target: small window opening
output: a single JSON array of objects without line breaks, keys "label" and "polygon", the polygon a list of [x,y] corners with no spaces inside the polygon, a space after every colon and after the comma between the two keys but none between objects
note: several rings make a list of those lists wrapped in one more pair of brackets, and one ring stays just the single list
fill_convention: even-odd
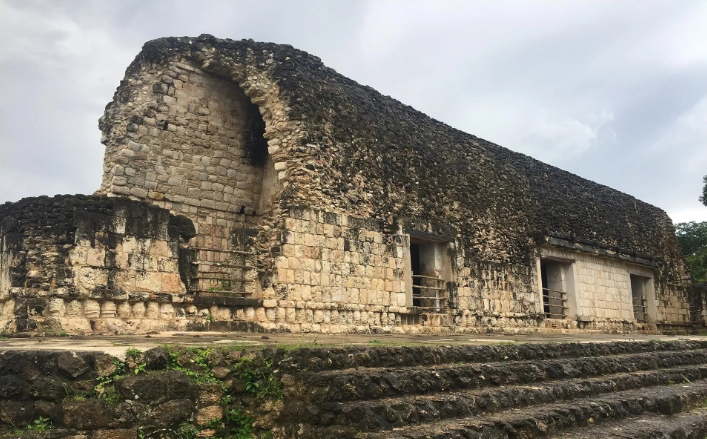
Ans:
[{"label": "small window opening", "polygon": [[266,126],[258,107],[252,103],[246,100],[245,109],[246,126],[244,134],[245,148],[247,154],[250,162],[253,166],[263,166],[268,158],[268,146],[267,141],[264,136]]},{"label": "small window opening", "polygon": [[543,311],[547,319],[568,319],[568,305],[569,299],[568,295],[569,283],[573,280],[567,275],[572,263],[567,263],[551,260],[541,260],[541,272]]},{"label": "small window opening", "polygon": [[246,98],[244,100],[243,116],[245,120],[243,135],[244,154],[249,164],[258,168],[259,174],[256,178],[258,197],[252,206],[256,215],[268,211],[282,188],[278,180],[278,173],[275,169],[273,160],[269,153],[267,140],[265,137],[266,125],[265,121],[261,115],[259,107]]},{"label": "small window opening", "polygon": [[432,241],[412,241],[410,245],[410,255],[412,278],[412,303],[414,307],[418,307],[424,310],[435,312],[440,312],[446,309],[448,300],[444,277],[443,276],[443,243]]},{"label": "small window opening", "polygon": [[645,323],[648,321],[647,306],[647,285],[650,279],[650,278],[642,276],[631,274],[630,277],[634,319],[635,318],[638,323]]}]

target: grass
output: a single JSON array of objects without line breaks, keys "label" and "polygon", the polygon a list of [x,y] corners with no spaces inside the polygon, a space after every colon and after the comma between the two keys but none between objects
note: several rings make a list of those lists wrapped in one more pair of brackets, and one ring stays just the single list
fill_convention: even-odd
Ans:
[{"label": "grass", "polygon": [[79,391],[71,387],[66,384],[63,385],[65,394],[64,401],[84,401],[91,398],[93,396],[91,392]]},{"label": "grass", "polygon": [[19,428],[15,427],[13,431],[9,432],[4,435],[6,437],[15,437],[27,432],[43,433],[54,427],[49,419],[40,416],[24,427]]}]

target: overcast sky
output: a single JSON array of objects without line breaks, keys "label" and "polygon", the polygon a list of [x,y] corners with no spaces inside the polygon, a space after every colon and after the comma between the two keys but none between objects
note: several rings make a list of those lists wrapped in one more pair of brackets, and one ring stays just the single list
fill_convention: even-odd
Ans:
[{"label": "overcast sky", "polygon": [[707,1],[578,1],[449,1],[437,0],[415,1],[298,1],[0,0],[0,203],[43,194],[92,193],[100,185],[103,152],[97,122],[128,66],[145,41],[164,36],[196,36],[206,32],[218,37],[286,43],[314,54],[340,73],[414,107],[454,127],[625,192],[665,209],[675,222],[707,220],[707,209],[697,201],[707,169]]}]

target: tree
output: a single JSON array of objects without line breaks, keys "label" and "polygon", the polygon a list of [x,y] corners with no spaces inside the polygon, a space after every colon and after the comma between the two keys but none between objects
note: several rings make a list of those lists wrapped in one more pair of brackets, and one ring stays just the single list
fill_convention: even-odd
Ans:
[{"label": "tree", "polygon": [[699,201],[706,206],[707,206],[707,175],[703,177],[703,182],[704,184],[702,194],[699,198]]},{"label": "tree", "polygon": [[692,272],[693,278],[697,281],[707,281],[707,222],[687,222],[676,224],[676,237],[682,253],[689,264]]}]

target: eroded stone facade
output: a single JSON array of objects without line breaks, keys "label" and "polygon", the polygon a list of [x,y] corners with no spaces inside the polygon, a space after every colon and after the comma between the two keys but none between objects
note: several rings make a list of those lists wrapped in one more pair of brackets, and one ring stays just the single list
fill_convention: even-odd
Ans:
[{"label": "eroded stone facade", "polygon": [[0,206],[0,249],[0,330],[4,332],[24,331],[85,333],[96,332],[145,332],[153,330],[186,327],[187,314],[195,315],[197,310],[188,308],[187,290],[180,276],[180,244],[194,236],[190,220],[173,216],[166,210],[143,203],[122,199],[91,196],[60,196],[52,198],[27,199],[17,203]]},{"label": "eroded stone facade", "polygon": [[[406,331],[524,332],[542,330],[627,331],[685,327],[699,320],[704,300],[694,294],[673,234],[672,222],[663,211],[619,192],[578,177],[451,128],[328,69],[317,58],[287,46],[206,37],[161,39],[147,43],[131,66],[100,122],[106,151],[100,195],[154,205],[193,224],[194,234],[177,247],[175,239],[121,235],[119,213],[112,213],[120,243],[106,247],[100,239],[78,237],[65,243],[64,260],[44,259],[46,267],[70,267],[71,284],[81,298],[80,308],[92,331],[105,331],[110,318],[119,330],[141,331],[143,318],[177,328],[229,328],[303,332]],[[7,268],[23,264],[12,251],[3,251],[0,297],[40,295],[25,279],[21,295]],[[67,318],[71,305],[62,298],[62,305],[42,309],[43,316]],[[19,321],[15,305],[5,308],[6,322]],[[61,298],[62,293],[50,286],[48,296]],[[71,330],[90,330],[65,324]]]}]

